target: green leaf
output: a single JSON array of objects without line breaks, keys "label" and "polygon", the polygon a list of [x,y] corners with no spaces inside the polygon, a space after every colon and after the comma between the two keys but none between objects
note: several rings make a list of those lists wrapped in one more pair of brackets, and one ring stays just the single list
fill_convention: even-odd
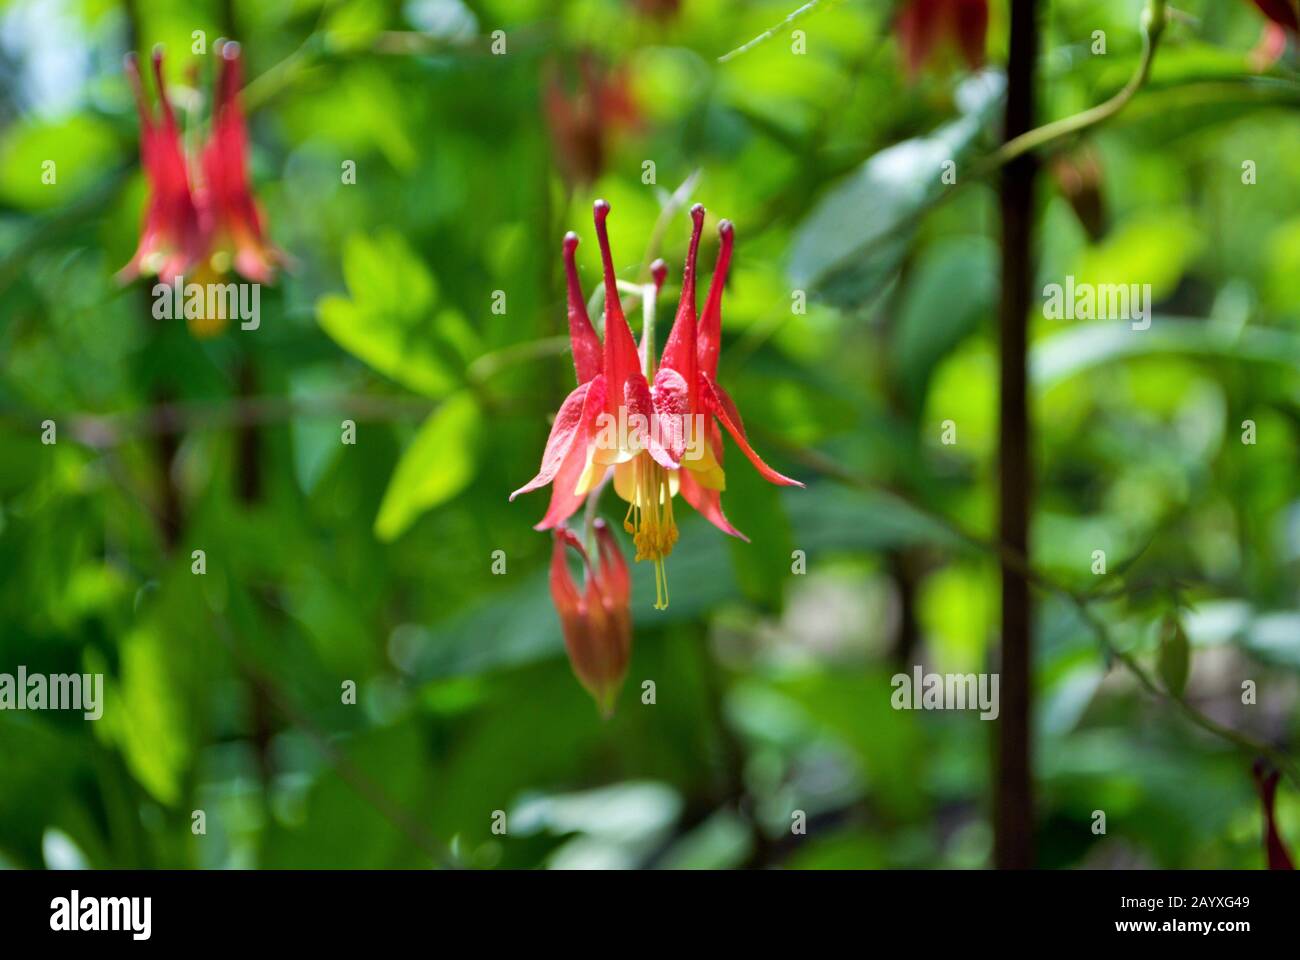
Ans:
[{"label": "green leaf", "polygon": [[380,373],[417,392],[434,397],[443,397],[459,385],[457,370],[462,369],[467,354],[477,349],[462,317],[450,310],[436,311],[437,285],[427,268],[399,234],[387,230],[372,237],[358,234],[349,237],[344,250],[343,271],[351,299],[333,294],[322,298],[316,307],[320,326],[344,349]]},{"label": "green leaf", "polygon": [[1030,358],[1032,382],[1041,390],[1073,375],[1129,357],[1170,354],[1229,358],[1252,362],[1292,366],[1300,363],[1300,338],[1290,331],[1274,328],[1248,327],[1239,331],[1217,327],[1200,320],[1156,315],[1149,330],[1134,331],[1127,320],[1105,321],[1076,325],[1035,345]]},{"label": "green leaf", "polygon": [[999,75],[986,72],[965,83],[958,95],[964,114],[928,135],[903,141],[871,156],[845,180],[831,189],[802,223],[793,240],[789,272],[794,285],[844,308],[858,307],[869,301],[892,277],[910,245],[921,214],[952,186],[942,182],[945,162],[956,162],[958,179],[993,117],[1005,84]]},{"label": "green leaf", "polygon": [[158,801],[170,805],[180,799],[182,777],[190,761],[190,746],[184,734],[187,720],[185,700],[167,666],[167,655],[160,649],[166,644],[155,623],[134,630],[123,639],[120,651],[120,700],[105,707],[105,713],[116,706],[118,712],[112,719],[128,765],[135,777]]},{"label": "green leaf", "polygon": [[996,289],[997,250],[984,238],[961,238],[937,247],[922,259],[910,280],[901,307],[892,343],[892,362],[913,409],[918,409],[924,401],[931,373],[940,361],[976,328],[982,313],[991,307]]},{"label": "green leaf", "polygon": [[4,140],[0,145],[0,199],[22,209],[39,210],[54,208],[66,203],[110,172],[121,157],[111,128],[101,121],[90,116],[74,116],[57,123],[34,121],[15,124],[7,130]]},{"label": "green leaf", "polygon": [[1085,249],[1076,272],[1076,283],[1097,286],[1108,284],[1149,284],[1151,298],[1158,302],[1171,294],[1205,241],[1203,227],[1187,209],[1167,208],[1136,215],[1114,230],[1100,244]]},{"label": "green leaf", "polygon": [[1181,698],[1185,689],[1190,667],[1190,649],[1187,636],[1180,623],[1175,617],[1171,617],[1163,624],[1158,659],[1158,672],[1168,692],[1176,698]]},{"label": "green leaf", "polygon": [[449,500],[463,490],[473,478],[476,468],[477,442],[481,426],[481,413],[471,394],[462,392],[451,397],[427,418],[413,441],[403,454],[386,489],[374,526],[376,534],[381,540],[390,541],[401,535],[420,514]]}]

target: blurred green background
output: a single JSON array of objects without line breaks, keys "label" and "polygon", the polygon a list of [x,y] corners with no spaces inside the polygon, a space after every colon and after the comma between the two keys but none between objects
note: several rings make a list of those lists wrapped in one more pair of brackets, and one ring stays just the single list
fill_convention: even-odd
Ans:
[{"label": "blurred green background", "polygon": [[[341,0],[337,2],[33,0],[0,4],[0,672],[104,672],[105,716],[0,711],[0,862],[7,866],[178,867],[979,867],[988,864],[992,726],[971,714],[891,710],[891,674],[991,670],[998,631],[996,559],[964,543],[941,518],[988,537],[995,513],[997,195],[964,174],[997,141],[1006,4],[992,4],[988,71],[974,76],[939,65],[906,82],[886,2],[826,2],[775,37],[719,63],[798,7],[794,0]],[[1105,550],[1118,598],[1095,607],[1120,645],[1148,663],[1175,596],[1195,655],[1186,697],[1202,712],[1268,743],[1294,739],[1300,682],[1300,377],[1300,85],[1293,52],[1262,74],[1248,60],[1265,22],[1250,4],[1184,0],[1195,20],[1170,27],[1149,88],[1113,122],[1054,155],[1040,179],[1039,274],[1045,282],[1152,283],[1154,326],[1031,318],[1037,486],[1034,564],[1071,589],[1094,589],[1093,550]],[[660,253],[671,263],[660,323],[669,324],[690,222],[669,199],[681,187],[710,211],[701,261],[712,267],[719,216],[738,225],[720,379],[737,399],[758,450],[809,489],[768,487],[728,442],[726,512],[754,543],[730,542],[683,505],[667,612],[655,612],[648,565],[635,569],[633,662],[615,717],[604,723],[570,672],[544,578],[551,538],[533,531],[547,495],[505,499],[535,472],[553,411],[571,388],[559,239],[575,228],[585,290],[599,278],[590,203],[605,196],[620,276]],[[1200,733],[1108,661],[1070,604],[1038,595],[1034,721],[1042,866],[1260,867],[1263,860],[1250,757]],[[149,283],[115,283],[136,245],[146,190],[122,54],[163,42],[180,112],[201,118],[218,36],[243,43],[253,179],[273,239],[294,262],[261,297],[262,327],[203,339],[149,316]],[[1065,116],[1114,93],[1136,66],[1141,0],[1054,0],[1043,4],[1042,116]],[[1278,809],[1284,836],[1300,839],[1300,800],[1284,785]],[[624,507],[609,493],[600,511],[616,523]],[[958,161],[955,187],[937,176],[946,158]],[[1258,684],[1258,703],[1241,704],[1242,680]],[[340,443],[343,420],[356,421],[356,445]],[[45,419],[57,422],[57,444],[40,443]]]}]

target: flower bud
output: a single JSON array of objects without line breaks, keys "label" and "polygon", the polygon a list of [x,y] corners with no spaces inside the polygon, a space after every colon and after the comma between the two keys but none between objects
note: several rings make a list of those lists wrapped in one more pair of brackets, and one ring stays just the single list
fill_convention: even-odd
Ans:
[{"label": "flower bud", "polygon": [[[627,671],[631,647],[630,579],[626,562],[607,524],[597,519],[595,526],[597,552],[594,562],[577,536],[564,527],[556,528],[550,574],[551,595],[560,618],[566,648],[573,671],[581,684],[593,697],[602,716],[610,716]],[[585,567],[585,586],[580,590],[569,569],[567,551],[570,547],[578,553]]]}]

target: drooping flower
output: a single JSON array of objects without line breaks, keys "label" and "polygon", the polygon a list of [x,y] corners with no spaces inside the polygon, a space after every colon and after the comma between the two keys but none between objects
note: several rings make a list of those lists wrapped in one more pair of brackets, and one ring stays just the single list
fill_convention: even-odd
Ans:
[{"label": "drooping flower", "polygon": [[1253,773],[1263,809],[1264,821],[1264,843],[1269,870],[1294,870],[1294,865],[1280,835],[1275,818],[1275,807],[1276,793],[1280,776],[1278,770],[1260,759],[1253,765]]},{"label": "drooping flower", "polygon": [[[556,527],[549,580],[552,598],[560,619],[566,648],[573,671],[584,688],[591,694],[603,716],[610,716],[627,671],[631,646],[630,579],[627,565],[611,531],[602,519],[594,522],[598,557],[593,561],[577,535],[563,527]],[[585,568],[585,587],[580,590],[568,567],[567,549],[576,550]]]},{"label": "drooping flower", "polygon": [[601,199],[593,208],[605,286],[605,324],[603,345],[591,324],[576,268],[577,235],[569,232],[564,240],[570,334],[578,386],[565,400],[556,416],[537,475],[510,498],[552,484],[551,504],[537,529],[552,529],[565,521],[612,470],[615,490],[629,505],[624,528],[634,536],[637,560],[651,560],[656,566],[656,608],[667,606],[668,594],[664,562],[678,539],[672,499],[677,493],[725,533],[743,538],[722,512],[720,496],[725,488],[720,423],[763,477],[775,484],[803,486],[766,465],[749,443],[736,404],[716,381],[721,343],[721,300],[734,245],[734,229],[728,220],[720,222],[720,250],[702,318],[696,313],[696,264],[704,217],[702,205],[691,208],[693,227],[676,318],[657,369],[653,342],[636,343],[622,309],[606,227],[609,205]]},{"label": "drooping flower", "polygon": [[573,89],[566,89],[555,62],[548,65],[543,103],[558,165],[569,182],[580,185],[594,182],[604,172],[606,156],[613,138],[622,130],[635,130],[641,123],[641,114],[632,95],[629,79],[625,70],[605,67],[589,52],[577,57],[577,77]]},{"label": "drooping flower", "polygon": [[[141,127],[141,161],[148,181],[149,195],[139,244],[133,257],[117,276],[124,282],[142,275],[156,276],[167,285],[179,277],[201,283],[233,270],[256,283],[270,283],[283,255],[269,243],[247,177],[247,133],[239,98],[241,79],[239,44],[225,41],[219,48],[221,67],[214,95],[210,134],[196,157],[187,155],[164,78],[162,49],[157,47],[151,57],[159,105],[157,118],[146,96],[136,56],[128,55],[125,68],[135,94]],[[225,322],[218,318],[189,318],[192,330],[200,335],[218,332]]]},{"label": "drooping flower", "polygon": [[945,41],[958,50],[971,70],[983,65],[988,21],[988,0],[908,0],[895,24],[909,78],[914,80],[919,72],[936,54]]}]

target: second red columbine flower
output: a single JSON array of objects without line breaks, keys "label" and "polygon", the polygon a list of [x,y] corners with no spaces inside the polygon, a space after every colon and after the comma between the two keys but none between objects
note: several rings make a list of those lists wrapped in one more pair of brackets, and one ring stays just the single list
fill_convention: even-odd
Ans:
[{"label": "second red columbine flower", "polygon": [[569,327],[578,386],[565,400],[555,418],[538,474],[510,498],[552,484],[551,502],[537,529],[552,529],[571,516],[612,469],[615,490],[629,505],[624,527],[634,536],[637,560],[652,560],[656,569],[656,608],[667,606],[668,594],[664,562],[679,538],[671,501],[677,493],[726,534],[744,538],[726,519],[719,499],[725,487],[720,423],[763,477],[775,484],[803,486],[769,467],[751,447],[734,401],[716,381],[721,343],[721,300],[734,245],[734,227],[725,219],[719,226],[721,247],[702,317],[696,313],[696,265],[705,209],[697,204],[691,211],[693,230],[685,265],[681,297],[673,327],[657,368],[653,342],[637,345],[622,310],[606,228],[609,205],[602,200],[595,203],[594,214],[605,282],[605,325],[603,345],[591,323],[575,267],[576,234],[566,234],[563,248],[567,279]]},{"label": "second red columbine flower", "polygon": [[[221,69],[213,99],[210,135],[196,158],[188,156],[182,144],[181,133],[164,82],[162,49],[155,49],[152,60],[159,107],[157,116],[146,98],[136,57],[129,55],[125,66],[136,98],[140,122],[141,161],[149,184],[149,197],[139,244],[130,262],[119,272],[119,279],[130,280],[140,275],[154,275],[168,284],[181,275],[198,282],[227,273],[231,268],[253,282],[271,282],[275,267],[283,258],[266,237],[261,216],[252,195],[247,173],[247,130],[239,99],[241,76],[239,43],[225,42],[220,48]],[[220,328],[210,318],[200,318],[195,333],[211,333]]]}]

